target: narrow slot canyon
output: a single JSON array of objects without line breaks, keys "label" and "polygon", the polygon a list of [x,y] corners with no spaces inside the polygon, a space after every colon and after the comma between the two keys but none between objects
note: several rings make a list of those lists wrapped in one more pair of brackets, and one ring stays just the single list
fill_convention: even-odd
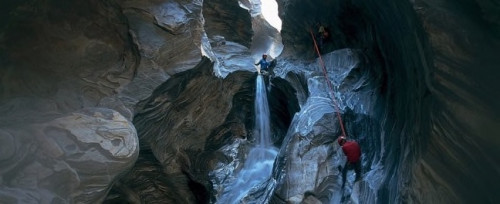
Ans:
[{"label": "narrow slot canyon", "polygon": [[[7,0],[0,4],[0,203],[302,203],[500,203],[500,153],[498,91],[500,40],[500,5],[492,0],[429,1],[425,0],[400,1],[276,0],[280,23],[269,20],[270,6],[257,0],[203,1],[160,0],[154,1],[119,1]],[[273,164],[270,175],[243,193],[235,193],[233,184],[260,164],[251,155],[264,131],[258,127],[258,98],[266,96],[269,113],[265,120],[269,127],[267,153],[276,154],[265,165]],[[336,140],[345,130],[348,140],[356,140],[361,148],[361,179],[356,181],[354,171],[347,171],[345,186],[341,175],[347,159]],[[277,64],[262,75],[258,74],[256,64],[264,53]],[[317,38],[319,26],[325,27],[330,36],[322,40]],[[257,85],[261,76],[264,87]]]}]

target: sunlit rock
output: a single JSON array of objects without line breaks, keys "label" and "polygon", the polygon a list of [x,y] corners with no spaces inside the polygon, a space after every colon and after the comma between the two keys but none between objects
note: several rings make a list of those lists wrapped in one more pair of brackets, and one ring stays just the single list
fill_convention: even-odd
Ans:
[{"label": "sunlit rock", "polygon": [[259,60],[263,54],[268,54],[270,59],[278,57],[283,49],[283,45],[281,42],[281,36],[278,30],[271,25],[266,21],[261,13],[260,1],[235,1],[231,2],[209,1],[204,1],[203,15],[206,20],[205,27],[208,38],[212,41],[220,41],[224,39],[225,44],[215,43],[211,43],[214,47],[205,52],[210,52],[209,56],[215,63],[214,73],[218,76],[223,77],[227,76],[227,74],[236,70],[243,70],[256,71],[256,67],[253,64]]}]

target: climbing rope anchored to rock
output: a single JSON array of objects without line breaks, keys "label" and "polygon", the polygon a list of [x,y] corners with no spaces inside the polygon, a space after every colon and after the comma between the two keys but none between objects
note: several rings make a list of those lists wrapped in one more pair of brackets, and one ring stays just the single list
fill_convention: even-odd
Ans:
[{"label": "climbing rope anchored to rock", "polygon": [[316,41],[314,35],[313,31],[310,29],[311,36],[313,40],[315,49],[318,55],[319,59],[320,67],[322,68],[324,76],[328,85],[330,92],[330,94],[329,95],[334,103],[337,115],[340,125],[343,137],[347,137],[347,135],[344,128],[342,119],[340,113],[340,109],[338,105],[337,101],[335,98],[333,86],[332,82],[329,79],[327,73],[326,67],[323,60]]},{"label": "climbing rope anchored to rock", "polygon": [[361,150],[359,144],[355,141],[348,141],[346,132],[344,128],[342,119],[340,113],[340,109],[337,102],[335,98],[333,86],[332,82],[329,80],[325,64],[317,44],[313,33],[311,29],[310,30],[311,36],[313,40],[315,48],[319,58],[320,67],[322,68],[324,76],[329,88],[330,92],[330,96],[335,106],[338,119],[341,128],[342,134],[337,140],[347,158],[347,161],[342,169],[339,165],[339,169],[342,173],[342,188],[343,190],[346,182],[347,170],[354,169],[356,176],[355,182],[356,181],[360,180],[361,176]]}]

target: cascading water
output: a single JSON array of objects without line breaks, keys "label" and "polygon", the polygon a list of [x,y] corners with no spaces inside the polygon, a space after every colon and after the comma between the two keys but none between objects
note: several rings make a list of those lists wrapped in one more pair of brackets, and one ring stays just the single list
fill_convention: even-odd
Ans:
[{"label": "cascading water", "polygon": [[270,177],[272,170],[274,161],[278,153],[277,149],[273,146],[270,138],[271,136],[270,123],[269,118],[270,114],[265,84],[262,75],[257,75],[256,86],[255,115],[255,128],[254,132],[256,136],[256,145],[250,151],[243,167],[233,182],[225,188],[226,189],[217,202],[221,204],[234,203],[238,203],[255,187],[266,181]]},{"label": "cascading water", "polygon": [[268,147],[272,147],[270,136],[271,132],[270,127],[270,122],[269,120],[270,114],[265,84],[262,75],[258,75],[256,81],[256,95],[255,106],[255,132],[258,136],[256,141],[257,147],[264,148]]}]

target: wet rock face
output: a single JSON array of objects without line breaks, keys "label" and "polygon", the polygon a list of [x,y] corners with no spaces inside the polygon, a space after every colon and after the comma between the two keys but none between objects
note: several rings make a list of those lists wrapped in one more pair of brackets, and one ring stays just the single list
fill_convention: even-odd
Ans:
[{"label": "wet rock face", "polygon": [[[350,139],[355,139],[362,147],[363,156],[362,165],[367,183],[381,178],[368,175],[372,168],[370,161],[375,160],[379,157],[379,152],[369,150],[381,148],[379,139],[373,135],[379,132],[379,121],[373,118],[371,114],[378,104],[376,103],[378,96],[371,93],[378,92],[377,80],[371,77],[372,73],[356,50],[345,49],[323,55],[329,73],[328,77],[335,89],[343,91],[335,95],[338,104],[334,104],[329,95],[331,91],[320,68],[314,62],[305,67],[298,64],[289,64],[287,68],[304,72],[306,79],[307,91],[306,100],[302,103],[300,112],[296,113],[290,125],[275,164],[272,181],[267,184],[267,189],[275,189],[266,191],[258,199],[263,202],[279,203],[288,202],[296,203],[305,202],[338,202],[349,199],[364,199],[375,194],[377,190],[361,181],[357,188],[361,188],[363,195],[350,195],[355,191],[353,185],[354,174],[349,172],[345,189],[341,189],[342,184],[341,169],[345,163],[345,157],[336,142],[336,138],[342,133],[338,116],[334,111],[340,110],[341,115],[346,133]],[[302,80],[293,80],[297,77],[289,75],[285,78],[296,83],[294,87],[302,87]]]},{"label": "wet rock face", "polygon": [[[254,139],[252,130],[254,125],[255,74],[248,72],[236,72],[229,75],[224,79],[219,79],[212,75],[212,64],[206,57],[196,68],[176,75],[156,89],[151,97],[139,104],[138,111],[134,118],[134,123],[137,127],[141,142],[141,156],[136,166],[113,189],[106,201],[111,203],[123,199],[131,201],[128,192],[134,192],[143,202],[147,202],[150,196],[163,202],[204,203],[214,199],[215,186],[221,183],[239,167],[243,164],[244,155]],[[280,144],[291,118],[291,114],[298,110],[297,103],[293,95],[293,90],[285,81],[277,79],[271,89],[277,96],[269,98],[272,104],[278,104],[276,100],[283,100],[288,99],[290,103],[277,105],[271,108],[271,112],[279,116],[284,116],[281,120],[271,122],[276,134],[275,143]],[[146,173],[147,168],[154,171]],[[154,175],[158,176],[162,179],[156,179]],[[215,172],[224,172],[219,174]]]},{"label": "wet rock face", "polygon": [[[368,137],[383,138],[381,149],[376,148],[362,153],[379,155],[370,159],[372,171],[367,174],[372,192],[362,184],[356,196],[365,201],[414,202],[475,202],[479,201],[488,202],[500,199],[491,189],[498,189],[498,168],[500,162],[490,155],[498,155],[498,151],[491,148],[500,142],[494,135],[498,134],[494,124],[499,124],[497,117],[499,110],[494,103],[500,96],[493,92],[499,73],[495,68],[500,61],[492,55],[500,50],[498,24],[494,12],[499,13],[498,7],[492,6],[492,1],[464,1],[460,2],[442,1],[438,3],[429,1],[392,2],[341,1],[337,2],[279,0],[280,14],[283,19],[283,41],[285,45],[285,56],[296,59],[309,59],[313,57],[311,50],[312,40],[307,30],[318,22],[330,28],[331,39],[326,44],[324,51],[328,52],[344,47],[359,48],[368,61],[368,65],[361,69],[363,73],[369,72],[378,88],[375,92],[378,96],[374,108],[370,113],[383,132]],[[278,195],[272,200],[277,202],[285,196],[292,196],[285,194],[277,183]],[[305,199],[313,195],[304,193],[290,199]],[[468,164],[486,160],[490,161],[472,166]],[[291,140],[290,145],[300,145],[300,141]],[[286,191],[291,192],[295,190],[293,186],[287,186]],[[379,160],[383,166],[374,165]],[[455,178],[464,178],[459,181]]]},{"label": "wet rock face", "polygon": [[[16,1],[8,0],[0,4],[0,200],[10,203],[52,202],[59,203],[131,202],[188,203],[214,202],[221,183],[244,163],[246,153],[253,140],[254,58],[279,43],[274,30],[256,13],[254,1],[138,1]],[[246,201],[281,203],[356,202],[488,203],[500,200],[495,190],[499,188],[498,129],[500,110],[496,107],[499,97],[497,87],[500,41],[498,16],[500,12],[493,0],[436,1],[321,1],[279,0],[284,52],[275,71],[277,77],[268,81],[274,144],[281,147],[273,175],[269,182],[255,189]],[[347,134],[361,144],[364,179],[357,184],[353,184],[353,173],[348,174],[346,191],[341,193],[339,168],[345,159],[335,140],[341,132],[329,92],[313,52],[310,30],[317,31],[317,23],[327,26],[330,36],[322,49],[329,74],[334,84]],[[250,11],[240,8],[239,3],[246,5]]]},{"label": "wet rock face", "polygon": [[[202,49],[208,49],[202,22],[200,1],[185,2],[173,1],[123,1],[118,4],[99,1],[75,2],[52,1],[48,2],[34,2],[19,1],[7,3],[2,9],[2,22],[0,38],[1,74],[0,109],[3,116],[0,121],[3,142],[24,145],[37,149],[30,141],[37,137],[48,140],[42,155],[48,152],[58,157],[63,154],[73,154],[82,155],[93,149],[81,144],[82,149],[64,143],[69,141],[61,131],[76,134],[70,131],[85,132],[81,137],[81,143],[97,140],[91,147],[101,144],[100,148],[110,152],[114,158],[109,160],[93,151],[89,153],[96,162],[110,162],[121,159],[124,163],[110,165],[109,177],[101,180],[97,172],[93,183],[102,187],[90,188],[84,175],[85,186],[71,176],[43,178],[45,183],[51,180],[76,186],[61,192],[51,187],[44,188],[47,194],[31,196],[49,202],[63,193],[62,202],[100,202],[118,173],[126,171],[135,160],[138,149],[130,145],[137,145],[137,135],[110,131],[112,124],[99,124],[104,127],[96,127],[85,120],[64,118],[60,115],[71,114],[87,107],[102,107],[114,109],[131,121],[136,104],[147,97],[171,75],[191,69],[201,62]],[[203,186],[193,180],[202,175],[196,174],[194,178],[173,163],[168,172],[179,173],[179,180],[167,181],[176,183],[175,188],[184,193],[190,191],[202,192],[208,179],[202,180]],[[2,179],[2,198],[14,202],[32,192],[36,195],[39,190]],[[32,124],[43,123],[48,118],[55,120],[66,128],[60,131],[56,128],[41,134],[26,134],[22,136],[12,133],[28,126],[34,131],[43,128],[39,126],[31,128]],[[203,74],[212,81],[205,79],[192,82],[200,84],[187,86],[200,93],[208,88],[223,95],[226,87],[207,72]],[[20,170],[26,162],[16,163],[14,158],[22,157],[32,161],[35,154],[31,153],[26,156],[19,154],[17,147],[4,147],[2,160],[11,162],[3,164]],[[212,105],[210,95],[205,102],[185,93],[182,98],[195,101],[192,106],[186,107],[181,103],[173,109],[181,111],[192,108],[197,111],[190,116],[196,118],[198,113]],[[197,125],[209,121],[220,122],[224,115],[219,118],[211,118],[220,114],[219,109],[213,109],[202,118],[196,119],[197,124],[191,123],[180,127],[182,134],[193,134]],[[246,138],[246,130],[238,124],[228,129],[239,137]],[[129,145],[117,150],[113,147],[122,145],[112,134],[122,135]],[[226,108],[232,98],[229,93],[217,101]],[[79,196],[83,190],[92,191],[87,198],[75,198],[70,196]],[[207,123],[203,130],[202,134],[209,134],[214,124]],[[171,160],[161,156],[162,165],[168,167]],[[203,145],[196,141],[194,151],[198,151]],[[39,165],[52,165],[50,160],[43,160]],[[85,128],[94,130],[103,137],[97,137]],[[1,174],[2,178],[12,174],[10,170]],[[28,177],[27,181],[36,183],[36,177]],[[175,79],[168,83],[181,87]],[[189,202],[206,198],[186,198]],[[231,84],[240,83],[237,79],[231,78]],[[205,165],[195,169],[206,169]],[[88,172],[92,173],[95,169],[89,168]],[[57,150],[57,143],[63,146]],[[188,140],[184,145],[192,145]],[[215,86],[205,87],[208,83]],[[144,142],[145,146],[152,145]]]}]

